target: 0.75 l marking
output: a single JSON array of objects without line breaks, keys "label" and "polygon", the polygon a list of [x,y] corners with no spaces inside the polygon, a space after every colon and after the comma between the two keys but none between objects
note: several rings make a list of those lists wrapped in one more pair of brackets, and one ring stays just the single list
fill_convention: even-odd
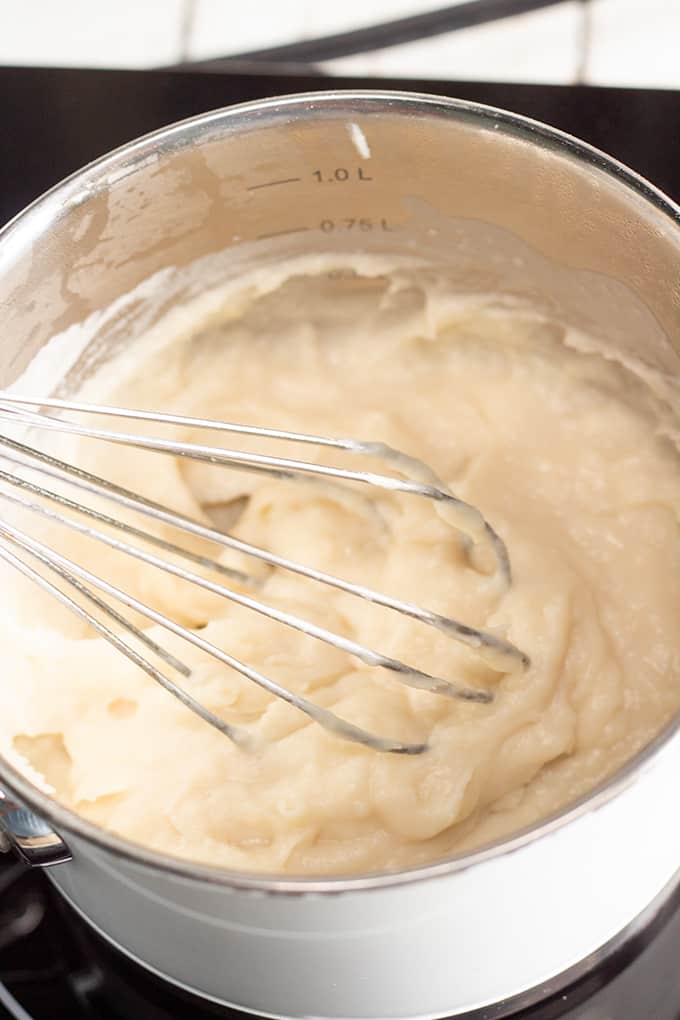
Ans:
[{"label": "0.75 l marking", "polygon": [[337,219],[325,219],[320,222],[319,226],[321,230],[326,233],[342,230],[356,230],[364,232],[375,231],[391,231],[386,219],[382,218],[378,220],[362,217],[360,218],[348,217]]}]

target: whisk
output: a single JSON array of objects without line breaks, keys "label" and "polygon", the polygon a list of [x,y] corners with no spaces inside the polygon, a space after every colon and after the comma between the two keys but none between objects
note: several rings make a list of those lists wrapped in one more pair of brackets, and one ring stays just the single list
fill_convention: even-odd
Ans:
[{"label": "whisk", "polygon": [[[191,535],[415,619],[470,647],[497,672],[512,672],[529,667],[527,654],[500,636],[330,574],[253,545],[7,435],[0,435],[0,499],[100,542],[142,562],[346,652],[370,666],[388,670],[403,684],[444,696],[480,703],[491,702],[493,693],[432,675],[256,598],[259,582],[245,573],[51,489],[42,479],[51,479],[108,502]],[[464,536],[471,559],[486,549],[493,555],[501,584],[510,586],[511,572],[506,546],[477,508],[456,497],[426,464],[382,443],[328,437],[185,416],[52,399],[0,394],[0,421],[120,444],[222,467],[262,473],[281,479],[337,485],[356,483],[370,491],[389,491],[432,501],[441,515]],[[0,558],[21,572],[89,625],[194,713],[244,749],[253,746],[253,735],[217,716],[172,678],[172,671],[188,678],[192,670],[128,618],[120,608],[124,606],[218,660],[302,712],[331,733],[381,752],[415,755],[428,750],[428,744],[403,742],[373,734],[285,687],[168,617],[8,522],[0,518]],[[254,437],[299,443],[381,460],[397,474],[352,470],[299,460],[94,427],[49,414],[45,409]],[[231,580],[254,594],[209,579],[152,551],[153,547]],[[165,672],[121,636],[125,631],[166,664]],[[115,631],[90,610],[97,610],[121,629]],[[97,524],[122,534],[120,538],[100,529]]]}]

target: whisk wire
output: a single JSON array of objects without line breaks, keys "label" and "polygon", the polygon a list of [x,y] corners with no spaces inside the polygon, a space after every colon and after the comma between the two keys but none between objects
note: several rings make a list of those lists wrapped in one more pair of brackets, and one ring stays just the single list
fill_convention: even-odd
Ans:
[{"label": "whisk wire", "polygon": [[[472,701],[489,702],[492,696],[486,691],[464,687],[431,675],[310,622],[272,606],[195,574],[128,543],[51,510],[43,505],[25,500],[0,490],[0,497],[26,509],[54,521],[180,579],[186,581],[282,624],[322,641],[358,658],[369,666],[380,667],[397,673],[400,681],[410,686],[440,694]],[[39,494],[50,498],[52,494],[35,486],[30,487]]]},{"label": "whisk wire", "polygon": [[[417,477],[402,478],[370,472],[362,472],[287,458],[282,458],[182,441],[117,432],[80,425],[42,413],[37,414],[15,406],[26,402],[22,398],[4,394],[0,398],[0,419],[64,433],[103,440],[216,465],[269,474],[280,479],[303,479],[309,476],[358,483],[387,491],[408,494],[442,503],[450,517],[450,522],[475,543],[489,546],[495,556],[500,574],[508,585],[511,580],[509,558],[504,543],[477,508],[453,495],[424,463],[380,443],[341,439],[333,441],[326,437],[213,421],[212,427],[224,431],[236,432],[261,438],[290,439],[314,445],[327,446],[332,445],[356,454],[382,457],[391,461],[406,474],[416,468]],[[171,422],[191,428],[211,428],[210,420],[176,415],[156,416],[158,422]],[[154,420],[152,413],[100,406],[96,414]],[[93,406],[60,400],[56,406],[73,411],[82,411]],[[55,401],[45,400],[45,406],[55,405]]]},{"label": "whisk wire", "polygon": [[[92,585],[251,680],[271,694],[300,710],[325,729],[343,738],[378,751],[411,755],[423,753],[427,748],[426,743],[409,743],[378,737],[343,719],[328,710],[289,690],[156,610],[10,525],[0,522],[0,535],[17,544],[67,580],[80,579]],[[231,725],[208,709],[167,677],[60,590],[0,545],[0,556],[53,595],[61,603],[94,626],[100,634],[197,715],[242,747],[256,749],[257,744],[251,734]]]},{"label": "whisk wire", "polygon": [[[296,562],[209,527],[182,514],[172,511],[136,493],[5,436],[0,436],[0,445],[20,453],[29,461],[29,466],[76,487],[194,535],[259,560],[270,566],[290,571],[311,580],[327,585],[388,609],[405,614],[448,635],[472,648],[492,667],[502,671],[527,667],[527,657],[511,643],[498,636],[434,612]],[[257,583],[241,572],[234,571],[232,576],[239,581]],[[210,566],[217,561],[204,558],[203,566]],[[79,513],[87,513],[86,508],[78,506]],[[127,530],[127,525],[121,523],[122,530]]]},{"label": "whisk wire", "polygon": [[[198,716],[239,745],[246,746],[249,741],[248,734],[234,727],[213,713],[170,679],[102,623],[70,597],[0,543],[0,557],[48,593],[59,602],[90,625],[109,643]],[[67,582],[92,600],[96,597],[79,583],[76,576],[59,565],[57,557],[51,557],[46,549],[32,548],[26,537],[0,522],[0,535],[32,555]],[[106,610],[111,614],[116,611],[107,606]],[[181,670],[186,673],[186,666]]]},{"label": "whisk wire", "polygon": [[[0,458],[19,472],[0,469],[0,499],[68,528],[136,560],[340,650],[369,666],[387,669],[403,684],[437,694],[485,704],[494,694],[433,675],[238,590],[234,590],[127,541],[130,537],[228,578],[246,588],[257,588],[262,583],[247,573],[73,499],[27,477],[28,470],[183,532],[415,619],[472,648],[495,671],[506,672],[529,667],[528,657],[510,642],[494,634],[305,565],[239,539],[7,435],[0,435]],[[320,436],[185,416],[59,400],[0,394],[0,422],[116,443],[229,468],[260,472],[282,479],[360,483],[375,490],[413,495],[432,500],[444,517],[476,546],[490,548],[496,557],[497,575],[507,587],[512,575],[505,545],[477,508],[457,498],[425,463],[381,443]],[[252,734],[223,720],[163,673],[91,612],[10,549],[9,544],[31,557],[177,672],[190,678],[190,669],[100,596],[106,595],[226,665],[299,710],[333,734],[379,751],[418,755],[427,749],[427,743],[410,743],[374,735],[284,687],[177,622],[10,524],[0,519],[0,557],[96,629],[99,634],[200,717],[241,746],[255,747]],[[385,460],[403,477],[351,470],[294,459],[83,426],[45,413],[44,408],[305,443]],[[123,535],[125,540],[75,518],[80,517]]]}]

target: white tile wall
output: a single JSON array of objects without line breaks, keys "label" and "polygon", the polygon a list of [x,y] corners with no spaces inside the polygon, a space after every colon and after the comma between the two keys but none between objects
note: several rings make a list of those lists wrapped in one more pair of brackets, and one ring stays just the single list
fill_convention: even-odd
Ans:
[{"label": "white tile wall", "polygon": [[[39,64],[75,66],[153,67],[189,59],[204,59],[341,31],[442,7],[443,0],[270,0],[150,0],[0,0],[0,64]],[[583,70],[583,80],[599,83],[680,88],[680,0],[569,0],[559,6],[404,46],[332,61],[325,68],[334,73],[571,83]]]},{"label": "white tile wall", "polygon": [[184,0],[79,0],[0,0],[0,64],[7,65],[35,64],[92,67],[147,67],[174,61],[178,57]]},{"label": "white tile wall", "polygon": [[656,87],[680,87],[680,0],[594,0],[592,8],[592,35],[587,70],[588,79],[593,83]]}]

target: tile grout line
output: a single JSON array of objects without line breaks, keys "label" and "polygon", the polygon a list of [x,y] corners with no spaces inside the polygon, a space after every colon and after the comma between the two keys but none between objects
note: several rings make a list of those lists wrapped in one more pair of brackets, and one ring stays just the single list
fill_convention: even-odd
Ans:
[{"label": "tile grout line", "polygon": [[593,37],[593,13],[591,0],[580,0],[581,12],[579,30],[577,64],[575,73],[574,84],[586,84],[589,71]]},{"label": "tile grout line", "polygon": [[195,23],[197,4],[197,0],[182,0],[182,10],[179,27],[179,36],[178,45],[179,49],[178,58],[178,62],[183,63],[188,61],[191,48],[192,37]]}]

